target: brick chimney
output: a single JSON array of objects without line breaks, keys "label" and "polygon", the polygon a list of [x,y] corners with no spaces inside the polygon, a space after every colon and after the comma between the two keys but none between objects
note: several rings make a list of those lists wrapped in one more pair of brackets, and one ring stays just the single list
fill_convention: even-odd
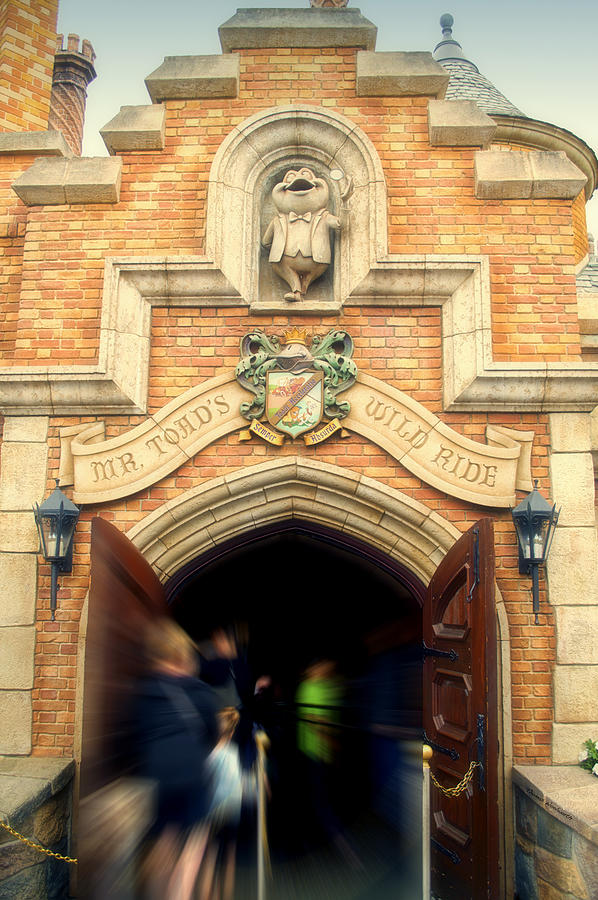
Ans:
[{"label": "brick chimney", "polygon": [[49,127],[62,132],[66,141],[76,155],[81,155],[87,91],[87,86],[97,76],[94,67],[95,53],[90,42],[84,39],[79,50],[79,35],[69,34],[67,40],[67,48],[63,49],[64,35],[58,35],[54,64],[51,99],[50,104]]}]

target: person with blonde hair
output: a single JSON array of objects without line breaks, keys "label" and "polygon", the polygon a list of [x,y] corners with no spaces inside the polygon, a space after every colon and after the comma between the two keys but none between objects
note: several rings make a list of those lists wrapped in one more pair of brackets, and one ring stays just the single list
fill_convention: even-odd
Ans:
[{"label": "person with blonde hair", "polygon": [[186,900],[191,897],[208,839],[206,819],[211,797],[210,780],[206,764],[209,755],[218,740],[215,699],[211,688],[198,678],[198,658],[195,646],[188,634],[174,620],[163,618],[151,623],[144,638],[148,672],[139,684],[136,705],[136,758],[138,775],[155,782],[157,790],[156,818],[152,832],[153,846],[146,860],[143,897],[164,900]]}]

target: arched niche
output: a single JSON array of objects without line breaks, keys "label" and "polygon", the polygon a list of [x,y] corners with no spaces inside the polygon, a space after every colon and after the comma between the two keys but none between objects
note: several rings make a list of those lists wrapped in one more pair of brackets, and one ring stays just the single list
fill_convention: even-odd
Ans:
[{"label": "arched niche", "polygon": [[[307,165],[329,183],[332,211],[337,215],[341,206],[340,194],[350,176],[354,182],[342,231],[335,243],[332,271],[313,284],[302,304],[302,311],[337,310],[349,294],[366,276],[372,264],[387,252],[387,211],[385,179],[376,150],[364,132],[348,119],[328,109],[304,105],[271,108],[252,116],[233,129],[221,145],[212,163],[209,182],[206,241],[208,254],[240,293],[254,308],[274,311],[287,308],[282,298],[285,283],[266,271],[268,254],[260,243],[272,210],[269,192],[288,169]],[[345,174],[345,179],[337,182],[330,175],[335,169]]]}]

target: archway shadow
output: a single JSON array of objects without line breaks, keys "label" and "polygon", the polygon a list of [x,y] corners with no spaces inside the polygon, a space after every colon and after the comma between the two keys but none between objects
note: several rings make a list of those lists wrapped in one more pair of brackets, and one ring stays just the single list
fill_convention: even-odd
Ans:
[{"label": "archway shadow", "polygon": [[[173,615],[209,655],[209,634],[217,627],[234,628],[248,679],[243,700],[251,719],[261,717],[271,740],[268,765],[270,788],[268,815],[272,873],[267,895],[274,900],[410,898],[418,895],[421,853],[421,605],[424,587],[408,570],[361,542],[322,527],[294,520],[248,533],[191,562],[165,585]],[[324,728],[333,753],[323,781],[314,791],[313,774],[298,738],[306,713],[297,702],[297,690],[311,661],[333,660],[339,687],[338,698],[327,711]],[[238,900],[255,897],[255,809],[249,804],[245,811],[239,840],[237,894]],[[256,712],[252,697],[256,678],[268,674],[273,685],[267,709]],[[332,809],[335,825],[331,827],[321,794]]]}]

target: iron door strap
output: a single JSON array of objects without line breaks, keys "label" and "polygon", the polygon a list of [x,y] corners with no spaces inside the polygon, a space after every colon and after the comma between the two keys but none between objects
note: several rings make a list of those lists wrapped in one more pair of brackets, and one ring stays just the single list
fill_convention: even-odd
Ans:
[{"label": "iron door strap", "polygon": [[447,748],[431,740],[427,735],[425,729],[423,732],[423,742],[439,753],[449,756],[454,761],[460,758],[459,752],[454,748]]},{"label": "iron door strap", "polygon": [[479,563],[479,529],[477,525],[472,528],[473,538],[473,565],[474,575],[472,583],[466,598],[467,602],[471,602],[474,590],[479,585],[479,574],[480,570]]},{"label": "iron door strap", "polygon": [[477,744],[478,776],[479,790],[485,792],[485,769],[484,765],[485,761],[485,734],[486,720],[484,714],[477,714],[477,736],[476,740]]},{"label": "iron door strap", "polygon": [[431,837],[431,845],[437,850],[449,858],[456,865],[461,863],[461,859],[457,853],[445,847],[439,842],[435,839]]},{"label": "iron door strap", "polygon": [[422,643],[422,654],[424,658],[431,656],[434,657],[442,657],[449,658],[453,662],[457,661],[459,657],[455,650],[451,648],[449,651],[446,651],[431,647],[428,647],[424,639]]}]

